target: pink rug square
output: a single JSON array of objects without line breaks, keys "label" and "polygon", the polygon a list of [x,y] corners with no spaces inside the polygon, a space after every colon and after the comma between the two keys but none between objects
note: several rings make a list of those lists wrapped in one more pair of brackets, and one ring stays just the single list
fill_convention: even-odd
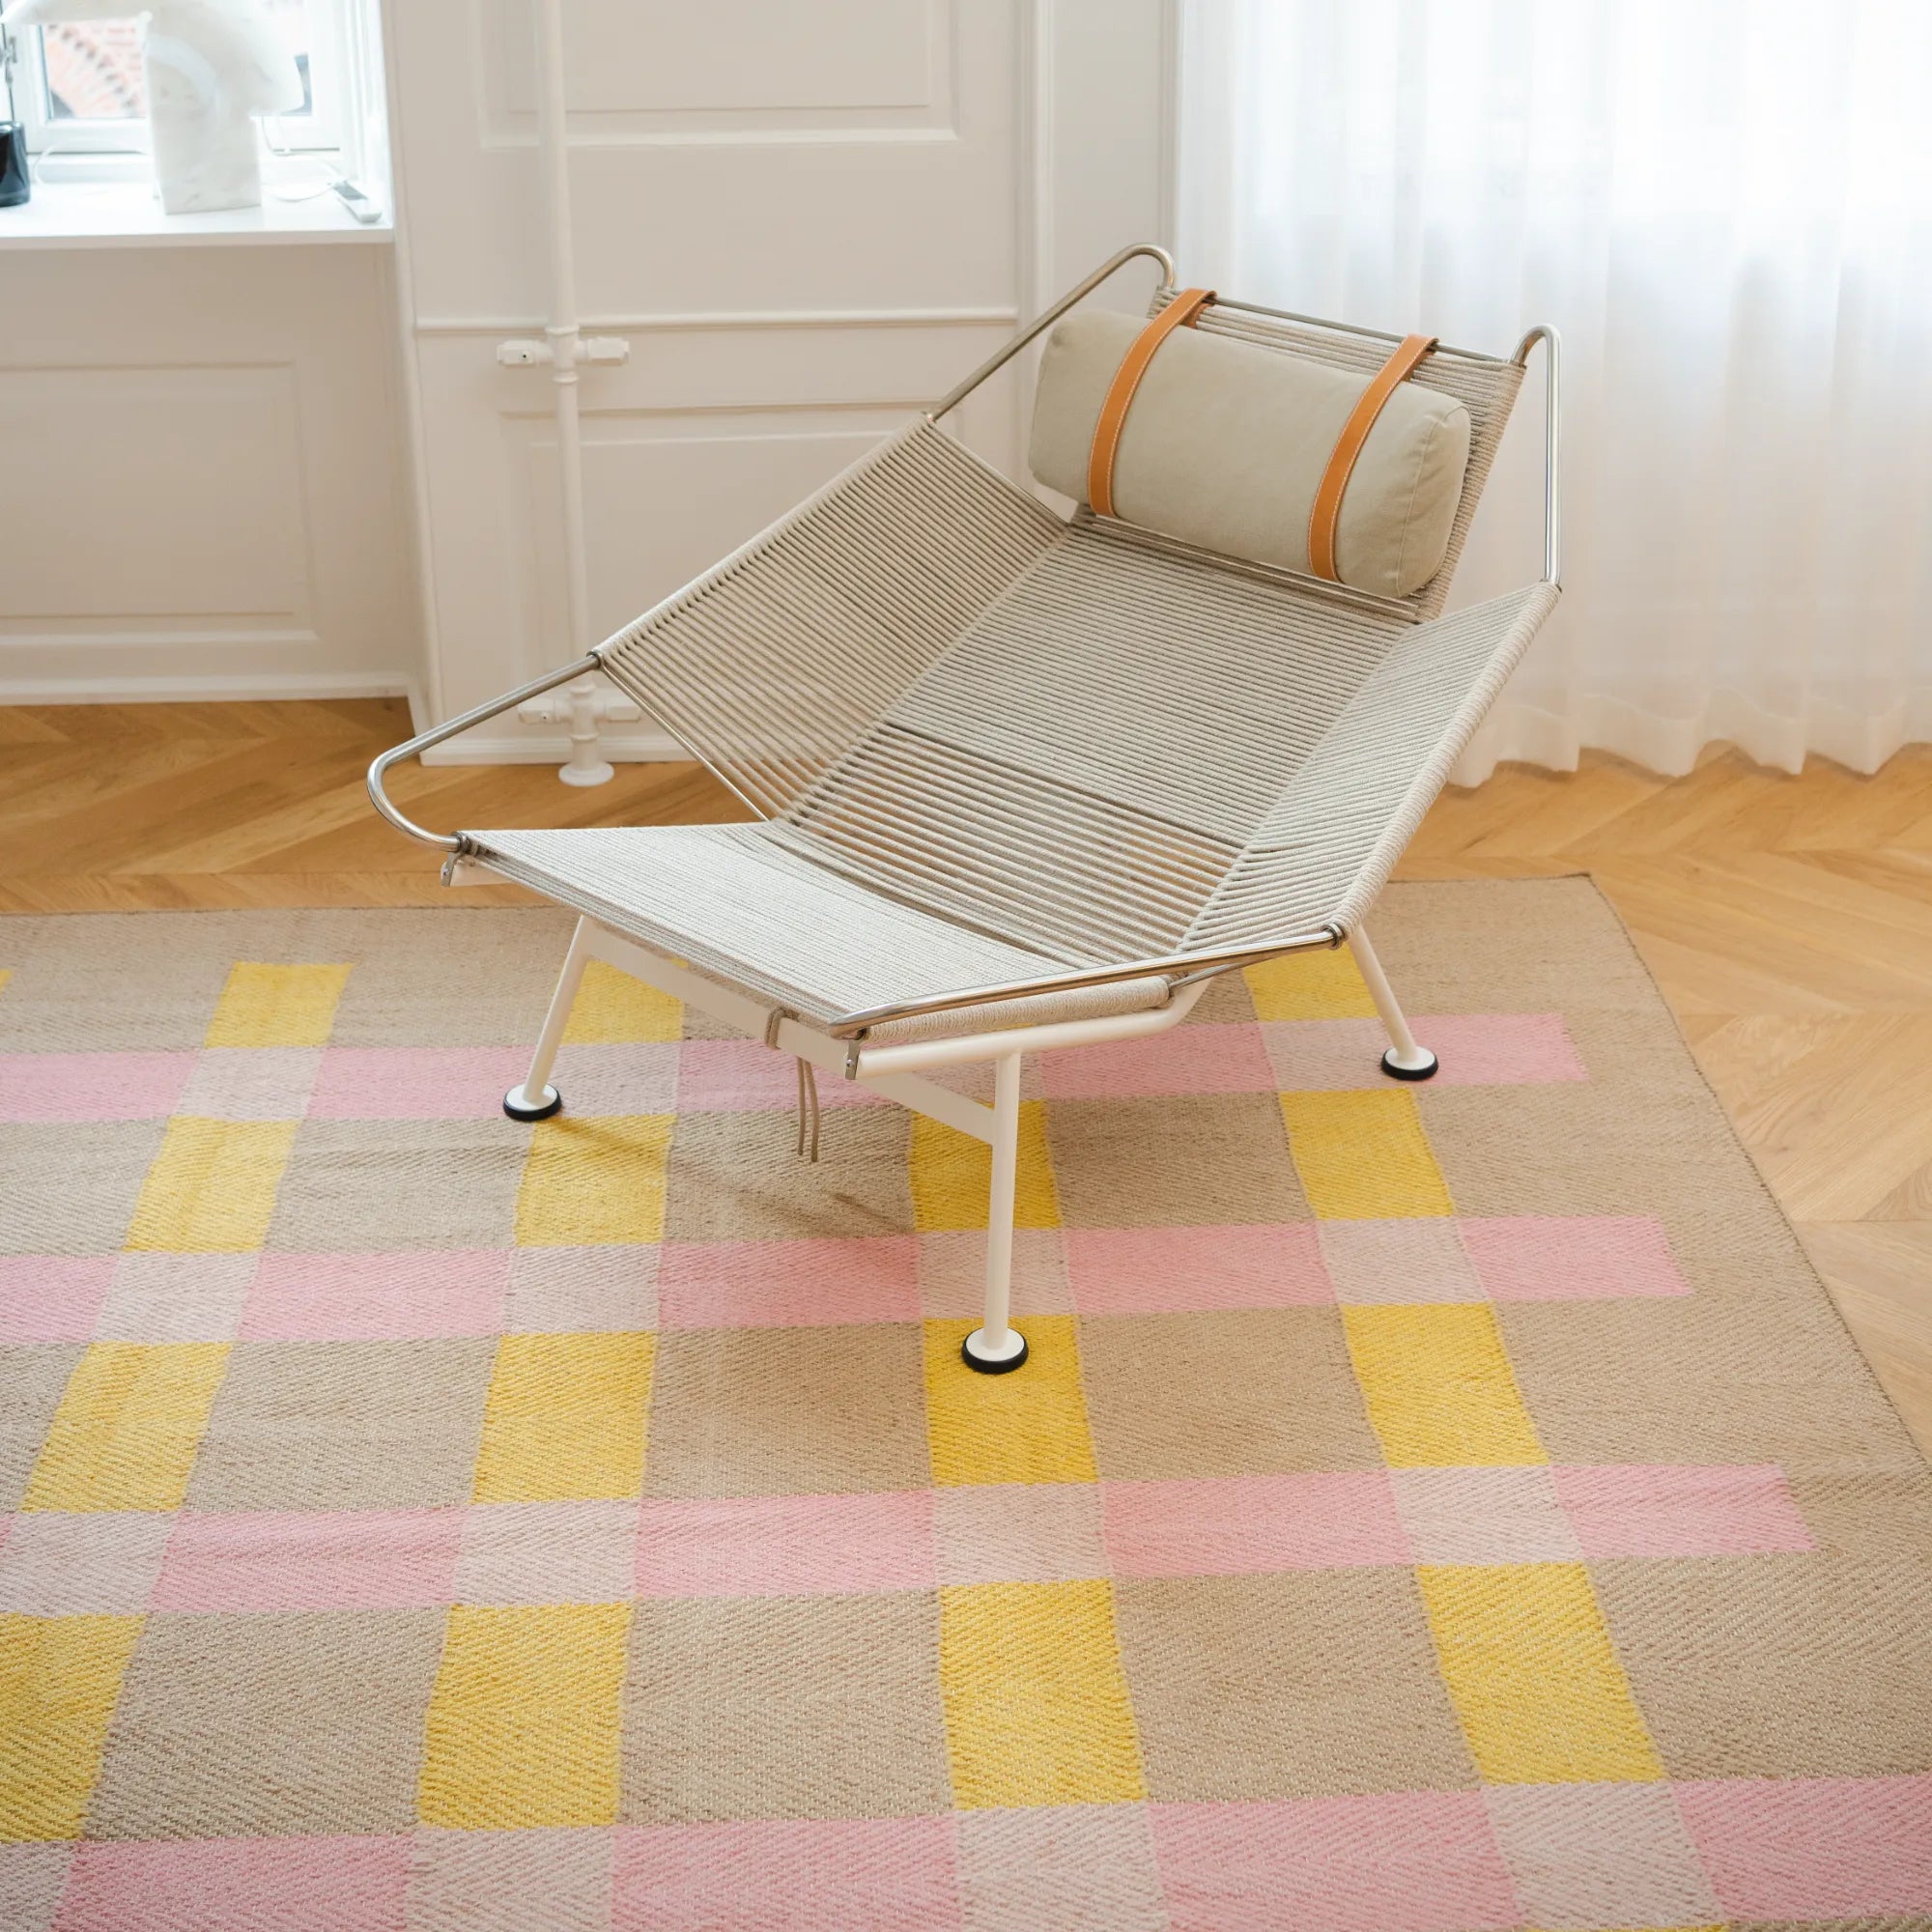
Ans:
[{"label": "pink rug square", "polygon": [[670,1243],[663,1251],[657,1282],[660,1325],[665,1328],[830,1326],[863,1322],[918,1321],[921,1312],[915,1243],[910,1236],[830,1239]]},{"label": "pink rug square", "polygon": [[[792,1111],[797,1101],[796,1062],[789,1056],[764,1046],[760,1039],[687,1039],[678,1049],[676,1103],[680,1109],[698,1112]],[[835,1073],[819,1072],[817,1082],[821,1108],[891,1105],[880,1095]]]},{"label": "pink rug square", "polygon": [[184,1513],[177,1520],[152,1597],[156,1610],[207,1613],[435,1607],[451,1602],[462,1519],[459,1508],[406,1511]]},{"label": "pink rug square", "polygon": [[116,1256],[83,1256],[0,1255],[0,1344],[87,1340],[92,1336],[116,1267]]},{"label": "pink rug square", "polygon": [[657,1277],[663,1252],[656,1242],[567,1248],[517,1248],[509,1251],[503,1328],[510,1333],[560,1333],[615,1332],[650,1329],[657,1325]]},{"label": "pink rug square", "polygon": [[241,1333],[243,1340],[399,1340],[495,1334],[501,1328],[510,1257],[504,1250],[302,1253],[267,1252],[262,1256],[242,1315]]},{"label": "pink rug square", "polygon": [[368,1048],[333,1047],[325,1050],[309,1108],[310,1117],[322,1119],[483,1119],[498,1113],[504,1093],[524,1078],[529,1054],[519,1047],[459,1047]]},{"label": "pink rug square", "polygon": [[823,1495],[768,1495],[709,1499],[646,1499],[640,1507],[636,1564],[637,1593],[644,1597],[792,1596],[930,1588],[936,1583],[931,1493],[923,1491]]},{"label": "pink rug square", "polygon": [[1416,1037],[1437,1054],[1440,1065],[1435,1079],[1446,1085],[1541,1084],[1587,1079],[1587,1071],[1560,1013],[1518,1013],[1490,1015],[1436,1015],[1415,1022]]},{"label": "pink rug square", "polygon": [[1336,1298],[1321,1257],[1313,1223],[1284,1223],[1227,1226],[1066,1230],[1065,1239],[1074,1304],[1082,1314],[1124,1314],[1325,1304]]},{"label": "pink rug square", "polygon": [[619,1830],[615,1866],[612,1932],[951,1932],[961,1924],[955,1879],[954,1824],[950,1816],[893,1819],[775,1820]]},{"label": "pink rug square", "polygon": [[[1425,1015],[1411,1018],[1416,1039],[1436,1053],[1439,1065],[1435,1083],[1447,1086],[1548,1083],[1583,1080],[1588,1076],[1559,1014],[1503,1014],[1495,1015]],[[1375,1089],[1389,1084],[1378,1064],[1389,1040],[1378,1018],[1265,1022],[1263,1029],[1276,1085],[1287,1091]]]},{"label": "pink rug square", "polygon": [[1523,1922],[1480,1794],[1473,1792],[1406,1792],[1386,1795],[1207,1804],[1156,1804],[1151,1808],[1156,1854],[1172,1909],[1174,1932],[1507,1932]]},{"label": "pink rug square", "polygon": [[1586,1558],[1710,1556],[1805,1551],[1815,1547],[1782,1472],[1776,1464],[1730,1466],[1606,1465],[1557,1467],[1550,1473]]},{"label": "pink rug square", "polygon": [[958,1816],[960,1885],[968,1932],[1168,1932],[1170,1922],[1157,1876],[1148,1808],[1145,1804],[1087,1804],[969,1810]]},{"label": "pink rug square", "polygon": [[177,1842],[90,1843],[80,1846],[55,1920],[56,1932],[206,1932],[210,1926],[245,1927],[254,1932],[402,1932],[411,1848],[408,1835],[222,1839]]},{"label": "pink rug square", "polygon": [[194,1054],[182,1052],[102,1052],[99,1053],[0,1054],[0,1123],[99,1122],[163,1118],[175,1112],[194,1064]]},{"label": "pink rug square", "polygon": [[1205,1024],[1179,1027],[1145,1037],[1073,1049],[1044,1056],[1040,1063],[1042,1087],[1050,1099],[1123,1098],[1163,1094],[1270,1091],[1276,1083],[1260,1027],[1253,1024]]},{"label": "pink rug square", "polygon": [[1680,1808],[1726,1913],[1738,1920],[1834,1919],[1932,1913],[1932,1775],[1866,1778],[1698,1781],[1675,1786]]},{"label": "pink rug square", "polygon": [[1163,1481],[1107,1483],[1102,1490],[1106,1547],[1118,1574],[1128,1577],[1182,1577],[1407,1563],[1409,1551],[1385,1471],[1375,1470]]},{"label": "pink rug square", "polygon": [[1652,1217],[1532,1217],[1464,1218],[1458,1224],[1486,1293],[1497,1302],[1677,1295],[1690,1292],[1676,1264],[1661,1223]]}]

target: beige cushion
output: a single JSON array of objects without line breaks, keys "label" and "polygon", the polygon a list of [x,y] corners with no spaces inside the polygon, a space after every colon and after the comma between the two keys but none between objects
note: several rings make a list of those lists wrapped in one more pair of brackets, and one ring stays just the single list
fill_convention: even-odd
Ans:
[{"label": "beige cushion", "polygon": [[[1230,555],[1308,571],[1308,523],[1317,490],[1341,431],[1366,386],[1367,377],[1183,326],[1171,333],[1151,360],[1128,412],[1114,469],[1115,514],[1122,520]],[[1471,427],[1464,406],[1411,380],[1395,388],[1357,458],[1343,502],[1336,544],[1337,571],[1345,583],[1385,595],[1406,596],[1428,582],[1442,563],[1463,483]],[[1030,453],[1032,472],[1051,488],[1084,502],[1093,436],[1115,371],[1145,322],[1125,314],[1091,310],[1063,319],[1048,338],[1038,382]]]}]

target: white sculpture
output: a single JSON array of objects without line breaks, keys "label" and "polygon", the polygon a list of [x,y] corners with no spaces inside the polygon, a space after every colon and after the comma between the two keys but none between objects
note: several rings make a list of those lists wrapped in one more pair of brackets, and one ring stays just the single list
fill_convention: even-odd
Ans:
[{"label": "white sculpture", "polygon": [[304,99],[300,75],[283,36],[259,0],[149,0],[140,6],[120,0],[15,0],[0,14],[0,24],[15,29],[48,23],[140,17],[154,169],[163,209],[169,214],[255,207],[262,201],[259,146],[253,115],[293,111]]}]

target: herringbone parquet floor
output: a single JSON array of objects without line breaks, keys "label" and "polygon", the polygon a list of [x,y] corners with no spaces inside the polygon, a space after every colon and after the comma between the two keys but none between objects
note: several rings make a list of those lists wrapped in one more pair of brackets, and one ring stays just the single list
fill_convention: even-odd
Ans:
[{"label": "herringbone parquet floor", "polygon": [[[1702,1064],[1896,1403],[1932,1448],[1932,751],[1916,749],[1866,780],[1817,763],[1793,780],[1720,752],[1676,781],[1599,758],[1573,776],[1506,768],[1482,788],[1444,797],[1410,851],[1402,876],[1441,878],[1592,872],[1628,922]],[[0,911],[435,903],[442,897],[433,858],[374,819],[361,788],[367,760],[410,730],[400,700],[0,709]],[[695,765],[625,766],[610,785],[584,793],[558,785],[551,767],[448,767],[399,772],[393,791],[418,816],[437,825],[687,822],[739,815],[729,797]],[[470,902],[518,899],[508,887],[466,892]]]}]

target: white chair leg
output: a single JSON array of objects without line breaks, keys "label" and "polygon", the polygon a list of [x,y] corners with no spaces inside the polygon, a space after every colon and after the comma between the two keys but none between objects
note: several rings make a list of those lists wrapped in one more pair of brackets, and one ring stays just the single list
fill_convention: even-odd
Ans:
[{"label": "white chair leg", "polygon": [[1436,1054],[1416,1042],[1374,951],[1364,927],[1358,924],[1348,941],[1392,1044],[1380,1059],[1383,1072],[1398,1080],[1420,1081],[1432,1077],[1439,1068]]},{"label": "white chair leg", "polygon": [[502,1110],[513,1120],[534,1122],[554,1116],[562,1108],[562,1098],[549,1078],[567,1019],[588,960],[592,926],[587,919],[579,919],[525,1082],[505,1094]]},{"label": "white chair leg", "polygon": [[1009,1323],[1020,1099],[1021,1055],[1012,1053],[996,1061],[991,1179],[986,1236],[983,1325],[966,1336],[961,1351],[969,1368],[990,1375],[1015,1371],[1027,1358],[1027,1342]]}]

